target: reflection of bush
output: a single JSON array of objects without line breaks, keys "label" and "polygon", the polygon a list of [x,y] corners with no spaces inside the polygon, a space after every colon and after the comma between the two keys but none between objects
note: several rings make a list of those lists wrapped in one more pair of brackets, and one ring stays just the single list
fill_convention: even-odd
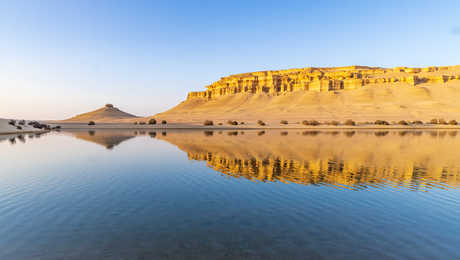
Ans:
[{"label": "reflection of bush", "polygon": [[389,131],[377,131],[376,133],[375,131],[375,136],[380,137],[381,137],[385,136],[389,134]]}]

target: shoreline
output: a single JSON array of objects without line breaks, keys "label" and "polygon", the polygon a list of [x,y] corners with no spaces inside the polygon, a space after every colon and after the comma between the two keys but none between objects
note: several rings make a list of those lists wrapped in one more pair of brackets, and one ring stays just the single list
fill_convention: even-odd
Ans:
[{"label": "shoreline", "polygon": [[0,135],[12,135],[29,134],[33,133],[36,134],[41,134],[50,132],[51,131],[46,131],[40,130],[42,131],[21,131],[5,132],[0,132]]},{"label": "shoreline", "polygon": [[320,130],[357,130],[361,129],[366,130],[460,130],[460,125],[416,125],[412,126],[400,125],[368,125],[348,126],[342,125],[336,126],[330,125],[310,126],[298,124],[273,126],[268,125],[266,126],[261,126],[250,124],[234,126],[229,125],[225,126],[213,125],[215,126],[208,126],[193,124],[182,124],[180,123],[164,125],[138,125],[119,123],[101,123],[93,126],[89,126],[86,124],[76,124],[78,123],[64,124],[60,123],[61,130],[72,130],[81,129],[85,130],[110,129],[121,129],[144,130],[152,129],[153,130],[166,130],[170,129],[185,130],[259,130],[282,129],[297,129]]}]

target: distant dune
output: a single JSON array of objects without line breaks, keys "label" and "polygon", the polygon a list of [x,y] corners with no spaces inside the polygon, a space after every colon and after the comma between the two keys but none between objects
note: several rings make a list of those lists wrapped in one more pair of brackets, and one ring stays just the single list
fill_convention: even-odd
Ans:
[{"label": "distant dune", "polygon": [[217,120],[230,120],[255,121],[259,119],[268,121],[313,119],[320,120],[341,120],[350,119],[361,121],[382,119],[387,120],[428,120],[432,118],[460,119],[460,66],[417,68],[400,67],[392,69],[360,66],[334,68],[312,68],[246,73],[225,77],[207,87],[206,91],[188,93],[187,99],[172,109],[154,116],[173,122],[201,122],[206,119]]},{"label": "distant dune", "polygon": [[86,113],[78,115],[74,117],[64,120],[64,122],[87,122],[91,121],[100,122],[121,122],[124,120],[137,118],[137,116],[122,111],[115,107],[111,104],[108,104],[103,107],[99,109]]}]

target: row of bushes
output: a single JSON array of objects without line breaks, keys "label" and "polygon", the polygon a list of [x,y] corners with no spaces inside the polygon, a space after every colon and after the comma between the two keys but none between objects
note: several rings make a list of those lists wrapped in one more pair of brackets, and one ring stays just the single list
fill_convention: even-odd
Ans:
[{"label": "row of bushes", "polygon": [[[61,128],[60,126],[51,127],[50,125],[39,123],[41,122],[35,121],[31,121],[27,123],[27,125],[32,126],[33,128],[45,130],[57,130]],[[22,130],[23,128],[26,124],[26,121],[24,120],[18,120],[20,121],[13,120],[9,120],[8,123],[10,125],[16,127],[17,130]]]},{"label": "row of bushes", "polygon": [[[419,120],[411,121],[401,120],[398,122],[393,122],[391,123],[387,121],[383,120],[377,120],[373,122],[364,122],[363,124],[387,125],[423,125],[423,122]],[[335,120],[322,123],[316,120],[305,120],[301,122],[303,125],[312,126],[316,126],[324,124],[325,125],[331,125],[336,126],[341,125],[341,122]],[[458,121],[454,120],[447,121],[443,119],[433,119],[425,124],[457,125],[458,125]],[[344,122],[343,125],[348,126],[355,126],[358,124],[354,121],[350,119]],[[212,126],[214,125],[213,121],[209,120],[205,120],[203,124],[206,126]],[[267,124],[263,121],[258,119],[257,124],[260,126],[264,126]],[[230,125],[238,125],[238,122],[230,120],[226,122]],[[281,120],[280,123],[282,125],[287,125],[290,123],[286,120]],[[239,123],[244,125],[244,122]],[[223,125],[220,122],[219,125]]]},{"label": "row of bushes", "polygon": [[433,119],[428,123],[433,124],[450,125],[456,125],[459,123],[455,120],[450,120],[448,123],[446,120],[442,119]]},{"label": "row of bushes", "polygon": [[[246,123],[244,122],[240,122],[233,120],[229,120],[228,119],[227,124],[232,125],[243,125]],[[215,123],[211,120],[205,120],[203,123],[203,125],[208,126],[213,126],[214,124]],[[223,123],[218,123],[218,125],[223,125]]]},{"label": "row of bushes", "polygon": [[[146,125],[148,123],[150,125],[156,125],[157,123],[156,119],[152,118],[147,122],[147,123],[143,121],[137,122],[137,121],[133,123],[136,125]],[[162,124],[167,124],[167,121],[166,120],[162,120],[161,123]]]}]

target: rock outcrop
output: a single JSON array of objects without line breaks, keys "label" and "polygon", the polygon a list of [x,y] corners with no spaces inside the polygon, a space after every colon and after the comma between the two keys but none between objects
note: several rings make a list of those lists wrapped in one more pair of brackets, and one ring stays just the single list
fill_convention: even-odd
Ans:
[{"label": "rock outcrop", "polygon": [[433,67],[421,68],[409,68],[405,67],[387,68],[360,66],[351,66],[349,67],[323,68],[312,68],[294,69],[274,71],[266,71],[238,74],[222,78],[218,81],[206,87],[207,91],[189,92],[187,99],[202,98],[211,99],[222,96],[241,93],[264,93],[272,95],[276,95],[287,92],[302,91],[314,91],[318,92],[342,90],[351,90],[364,87],[373,84],[379,84],[388,85],[399,82],[414,86],[424,83],[445,83],[451,80],[460,80],[460,66]]}]

